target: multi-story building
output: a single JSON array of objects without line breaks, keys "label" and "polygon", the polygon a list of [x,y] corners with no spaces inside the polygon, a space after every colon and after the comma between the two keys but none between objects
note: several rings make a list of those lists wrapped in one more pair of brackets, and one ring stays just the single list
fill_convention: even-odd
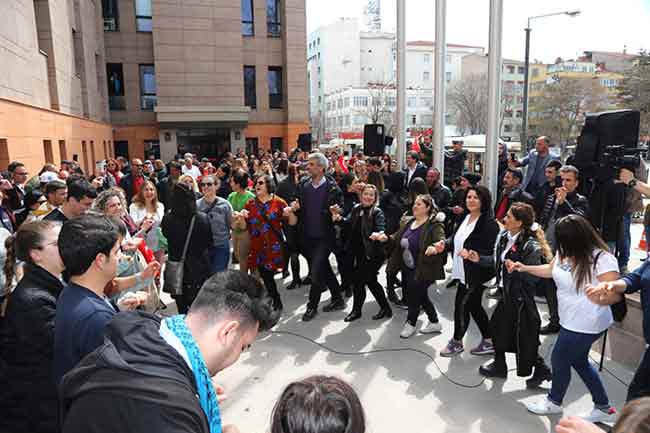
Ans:
[{"label": "multi-story building", "polygon": [[16,160],[23,161],[31,173],[37,173],[45,162],[59,163],[63,159],[77,160],[85,171],[92,171],[94,160],[112,155],[112,135],[108,109],[101,7],[100,3],[80,0],[13,0],[0,2],[0,96],[0,168],[6,168],[9,161]]},{"label": "multi-story building", "polygon": [[159,0],[104,0],[107,60],[109,75],[125,85],[115,88],[109,78],[110,97],[118,104],[111,107],[111,119],[115,129],[116,148],[128,150],[130,155],[153,151],[159,146],[162,158],[166,160],[187,151],[202,155],[217,156],[228,150],[287,149],[295,147],[298,135],[309,131],[305,58],[306,21],[304,0],[209,0],[200,2],[185,0],[170,2]]},{"label": "multi-story building", "polygon": [[0,3],[1,26],[0,57],[3,67],[0,77],[0,167],[15,159],[25,161],[31,171],[37,171],[45,161],[57,163],[64,159],[78,159],[85,171],[92,172],[94,161],[115,155],[141,157],[150,152],[168,160],[180,152],[189,151],[208,156],[217,156],[227,150],[264,148],[287,149],[295,146],[299,134],[309,131],[307,93],[305,0],[299,0],[179,0],[172,2],[160,0],[13,0]]},{"label": "multi-story building", "polygon": [[[500,128],[499,135],[505,141],[519,141],[523,119],[523,105],[524,75],[525,69],[524,62],[516,60],[506,59],[502,59],[502,66],[501,86],[502,106],[500,117]],[[473,75],[488,74],[488,55],[470,54],[462,58],[462,79],[469,79]]]}]

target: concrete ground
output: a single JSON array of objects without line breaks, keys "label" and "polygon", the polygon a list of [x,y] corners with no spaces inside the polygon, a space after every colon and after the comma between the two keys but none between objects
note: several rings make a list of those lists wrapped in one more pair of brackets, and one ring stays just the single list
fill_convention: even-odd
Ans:
[{"label": "concrete ground", "polygon": [[[407,431],[411,433],[452,432],[515,433],[552,432],[560,416],[541,417],[528,413],[522,403],[545,396],[547,389],[527,390],[524,380],[511,371],[508,380],[484,380],[478,373],[478,367],[491,358],[474,356],[468,351],[480,342],[477,326],[472,322],[465,340],[466,352],[455,358],[443,358],[438,355],[453,334],[453,306],[455,291],[446,289],[444,283],[429,288],[443,327],[442,334],[425,336],[418,334],[407,340],[400,339],[399,334],[406,319],[406,311],[395,308],[393,319],[374,323],[370,317],[379,310],[372,296],[368,295],[362,319],[351,324],[342,321],[352,305],[349,299],[346,311],[319,314],[312,322],[305,323],[300,320],[305,310],[308,288],[304,286],[294,291],[285,291],[282,282],[278,281],[284,304],[283,317],[272,332],[261,335],[249,352],[244,353],[237,364],[218,375],[230,398],[221,405],[223,422],[237,425],[243,433],[261,433],[267,431],[273,406],[285,386],[292,381],[316,374],[335,375],[349,381],[359,393],[366,412],[368,432],[377,433]],[[621,409],[633,372],[611,362],[606,362],[602,376],[612,404]],[[564,403],[566,415],[587,414],[592,408],[590,395],[578,375],[574,374]],[[542,338],[541,352],[549,364],[555,336]],[[515,368],[514,355],[508,355],[509,368]],[[544,324],[546,320],[546,305],[540,305]],[[385,284],[383,268],[380,272],[380,283]],[[633,247],[638,244],[639,234],[633,237]],[[324,292],[321,308],[329,298]],[[488,304],[491,311],[496,303],[490,300]],[[378,353],[358,354],[358,352],[379,351]],[[427,318],[421,314],[419,325]],[[302,266],[303,277],[307,269]]]}]

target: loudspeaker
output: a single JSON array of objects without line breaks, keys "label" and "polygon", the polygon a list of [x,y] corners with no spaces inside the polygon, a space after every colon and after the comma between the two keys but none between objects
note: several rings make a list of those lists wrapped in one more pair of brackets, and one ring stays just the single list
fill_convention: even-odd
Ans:
[{"label": "loudspeaker", "polygon": [[575,160],[578,163],[590,163],[599,162],[607,146],[616,145],[622,145],[626,148],[636,148],[638,144],[639,133],[640,115],[639,111],[633,110],[617,110],[613,111],[587,114],[581,134],[578,138],[578,146],[576,147]]},{"label": "loudspeaker", "polygon": [[389,147],[392,146],[394,139],[394,137],[389,136],[385,136],[384,141],[384,145],[385,147]]},{"label": "loudspeaker", "polygon": [[312,148],[312,134],[310,133],[305,133],[303,134],[299,134],[298,139],[298,147],[302,150],[306,152],[311,152]]},{"label": "loudspeaker", "polygon": [[384,139],[384,125],[380,124],[366,124],[364,127],[364,154],[368,156],[380,156],[384,154],[384,148],[385,144]]}]

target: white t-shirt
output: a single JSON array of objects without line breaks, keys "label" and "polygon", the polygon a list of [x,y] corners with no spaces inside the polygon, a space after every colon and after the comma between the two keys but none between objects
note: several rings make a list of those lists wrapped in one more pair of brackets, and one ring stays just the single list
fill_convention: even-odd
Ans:
[{"label": "white t-shirt", "polygon": [[193,165],[189,168],[188,168],[186,164],[183,164],[182,169],[182,174],[184,175],[188,175],[192,176],[195,180],[199,177],[201,176],[201,172],[197,166]]},{"label": "white t-shirt", "polygon": [[454,237],[454,245],[452,271],[452,279],[456,279],[465,285],[464,259],[459,255],[460,251],[464,248],[464,244],[466,240],[474,230],[478,218],[471,222],[469,222],[470,214],[468,214],[463,221],[457,231]]},{"label": "white t-shirt", "polygon": [[[558,310],[561,326],[570,331],[589,334],[598,334],[606,330],[614,322],[610,306],[597,305],[589,300],[584,291],[585,287],[581,287],[576,291],[576,282],[571,270],[571,266],[568,260],[561,262],[558,254],[556,257],[552,273],[557,288]],[[596,286],[599,282],[597,277],[609,272],[619,272],[617,260],[610,252],[595,250],[594,257],[600,252],[591,280],[589,284]]]}]

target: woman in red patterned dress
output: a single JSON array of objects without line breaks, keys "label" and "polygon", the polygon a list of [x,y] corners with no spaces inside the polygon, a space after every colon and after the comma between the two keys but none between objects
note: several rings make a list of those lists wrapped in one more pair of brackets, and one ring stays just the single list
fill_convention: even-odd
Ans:
[{"label": "woman in red patterned dress", "polygon": [[256,198],[249,200],[241,213],[243,217],[247,219],[247,226],[250,237],[250,250],[248,258],[249,269],[257,269],[273,302],[274,310],[281,310],[283,306],[274,279],[275,273],[284,270],[286,266],[283,247],[286,238],[283,233],[284,221],[284,210],[287,206],[286,202],[275,194],[275,184],[271,176],[265,175],[257,177],[255,185]]}]

